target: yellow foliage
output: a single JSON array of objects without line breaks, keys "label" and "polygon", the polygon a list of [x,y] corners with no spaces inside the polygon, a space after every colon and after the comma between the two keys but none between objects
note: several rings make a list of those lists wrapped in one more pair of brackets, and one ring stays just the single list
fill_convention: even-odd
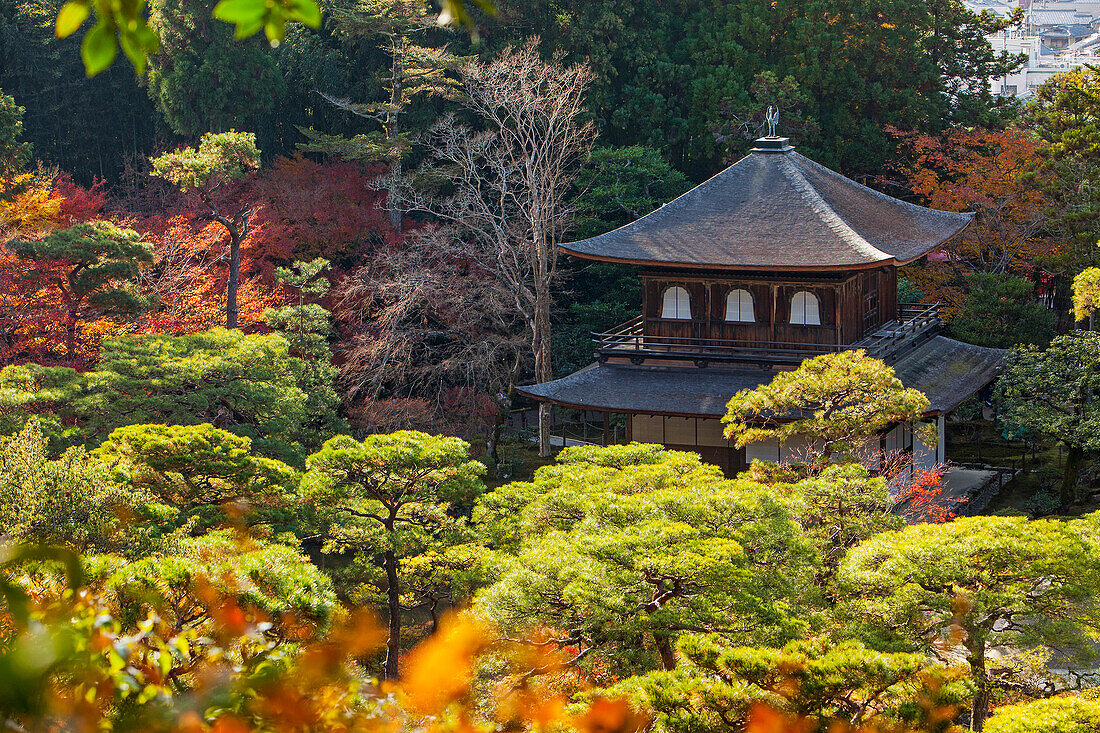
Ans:
[{"label": "yellow foliage", "polygon": [[1100,307],[1100,268],[1092,267],[1085,269],[1073,279],[1073,312],[1076,320],[1081,321],[1090,318]]},{"label": "yellow foliage", "polygon": [[25,236],[47,232],[58,226],[62,199],[52,196],[53,186],[49,178],[32,174],[22,174],[9,178],[0,177],[0,232],[15,231]]}]

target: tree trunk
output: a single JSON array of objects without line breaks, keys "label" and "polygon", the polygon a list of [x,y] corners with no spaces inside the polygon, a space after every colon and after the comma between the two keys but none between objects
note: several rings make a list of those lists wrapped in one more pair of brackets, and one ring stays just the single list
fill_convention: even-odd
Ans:
[{"label": "tree trunk", "polygon": [[226,316],[227,329],[236,329],[238,325],[238,307],[237,302],[239,275],[240,251],[240,238],[236,232],[230,230],[230,257],[227,289]]},{"label": "tree trunk", "polygon": [[76,338],[77,314],[75,310],[71,310],[68,315],[65,334],[66,358],[71,361],[75,358],[76,346]]},{"label": "tree trunk", "polygon": [[985,721],[988,716],[991,696],[990,683],[986,666],[984,641],[977,641],[971,646],[968,639],[967,647],[970,653],[968,659],[976,689],[972,702],[971,731],[982,731]]},{"label": "tree trunk", "polygon": [[522,357],[517,354],[508,377],[508,385],[498,414],[495,419],[486,447],[486,459],[491,461],[495,475],[499,462],[499,443],[503,429],[509,417],[509,412],[514,400],[516,383],[519,377]]},{"label": "tree trunk", "polygon": [[439,616],[438,609],[439,599],[432,599],[429,606],[429,610],[431,621],[431,626],[430,633],[435,634],[439,629]]},{"label": "tree trunk", "polygon": [[389,632],[387,642],[387,654],[385,664],[385,678],[390,679],[397,679],[399,672],[401,625],[400,590],[398,575],[398,563],[395,553],[391,550],[386,550],[384,557],[384,563],[387,579],[389,626]]},{"label": "tree trunk", "polygon": [[548,457],[552,454],[551,437],[551,404],[540,401],[538,408],[539,453],[540,457]]},{"label": "tree trunk", "polygon": [[1076,501],[1076,488],[1080,469],[1083,459],[1084,452],[1082,448],[1075,446],[1068,446],[1067,454],[1060,492],[1062,505],[1068,506]]},{"label": "tree trunk", "polygon": [[[387,199],[387,212],[389,221],[392,227],[397,234],[402,233],[402,213],[397,208],[395,203]],[[402,169],[401,160],[399,156],[394,156],[390,162],[390,173],[395,179],[401,175]],[[391,145],[395,144],[392,138],[389,141]]]},{"label": "tree trunk", "polygon": [[[532,340],[536,383],[541,384],[552,380],[550,315],[551,303],[549,283],[546,279],[537,283],[532,328]],[[539,453],[542,458],[551,456],[550,431],[550,405],[546,403],[539,403]]]},{"label": "tree trunk", "polygon": [[485,452],[485,460],[492,466],[492,474],[496,476],[499,465],[499,442],[503,427],[505,421],[508,413],[502,409],[495,418],[487,438]]},{"label": "tree trunk", "polygon": [[658,651],[661,658],[662,666],[665,671],[672,671],[676,666],[676,662],[675,653],[670,640],[668,636],[658,634],[654,632],[653,637]]},{"label": "tree trunk", "polygon": [[[393,148],[400,132],[399,125],[399,116],[405,107],[405,100],[403,92],[403,83],[406,73],[405,55],[407,51],[408,39],[400,35],[398,40],[391,40],[391,74],[392,83],[390,105],[390,111],[385,114],[384,127],[388,145]],[[396,233],[400,234],[402,230],[402,216],[400,211],[387,200],[389,221]],[[390,152],[390,174],[396,179],[401,175],[402,169],[400,152]]]}]

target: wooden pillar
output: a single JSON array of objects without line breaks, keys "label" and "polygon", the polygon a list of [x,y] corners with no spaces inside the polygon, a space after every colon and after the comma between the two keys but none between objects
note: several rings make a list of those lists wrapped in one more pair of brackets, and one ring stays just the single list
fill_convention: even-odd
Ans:
[{"label": "wooden pillar", "polygon": [[603,446],[608,446],[610,441],[610,412],[604,410],[603,415]]},{"label": "wooden pillar", "polygon": [[775,329],[776,325],[777,295],[777,286],[773,283],[771,287],[772,304],[770,316],[770,340],[774,343],[776,340],[776,333]]},{"label": "wooden pillar", "polygon": [[842,299],[842,291],[843,285],[838,285],[833,288],[834,292],[834,343],[837,345],[844,343],[842,333],[841,305]]},{"label": "wooden pillar", "polygon": [[937,464],[941,464],[946,463],[945,432],[945,414],[941,413],[936,417],[937,425],[937,441],[936,460]]}]

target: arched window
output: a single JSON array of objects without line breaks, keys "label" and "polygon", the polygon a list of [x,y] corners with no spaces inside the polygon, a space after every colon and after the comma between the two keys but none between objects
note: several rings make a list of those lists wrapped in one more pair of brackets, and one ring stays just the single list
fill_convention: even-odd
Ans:
[{"label": "arched window", "polygon": [[725,320],[729,322],[755,322],[753,297],[749,291],[744,289],[733,289],[728,292],[726,302]]},{"label": "arched window", "polygon": [[667,288],[664,292],[661,313],[661,318],[668,319],[676,319],[691,320],[690,295],[685,288],[677,286]]},{"label": "arched window", "polygon": [[818,299],[813,293],[806,291],[798,291],[792,297],[790,317],[790,323],[794,325],[821,325],[819,303]]}]

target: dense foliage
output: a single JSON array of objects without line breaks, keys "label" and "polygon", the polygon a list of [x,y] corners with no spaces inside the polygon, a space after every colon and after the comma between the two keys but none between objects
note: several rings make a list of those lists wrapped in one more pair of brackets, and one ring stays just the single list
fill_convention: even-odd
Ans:
[{"label": "dense foliage", "polygon": [[[275,731],[883,732],[929,733],[1093,730],[1100,617],[1100,514],[1094,510],[1099,344],[1094,332],[1066,333],[1073,317],[1091,327],[1098,301],[1100,80],[1091,67],[1059,75],[1035,92],[1026,111],[988,85],[1020,62],[987,40],[1019,20],[969,12],[959,0],[679,2],[415,2],[411,0],[68,0],[0,0],[0,720],[12,730]],[[647,215],[740,156],[762,132],[769,105],[800,152],[877,189],[935,208],[976,214],[965,232],[904,272],[905,297],[940,303],[951,336],[1009,351],[988,411],[1035,462],[1063,449],[1061,517],[957,516],[938,501],[943,469],[900,471],[877,438],[899,426],[930,445],[929,400],[861,349],[816,356],[729,400],[724,424],[731,450],[770,441],[802,453],[784,464],[756,461],[735,477],[691,454],[641,443],[555,447],[545,431],[537,448],[515,388],[583,368],[593,360],[589,335],[637,317],[642,294],[634,267],[559,260],[557,243],[601,234]],[[1027,468],[1013,463],[1005,501],[1032,488]]]}]

